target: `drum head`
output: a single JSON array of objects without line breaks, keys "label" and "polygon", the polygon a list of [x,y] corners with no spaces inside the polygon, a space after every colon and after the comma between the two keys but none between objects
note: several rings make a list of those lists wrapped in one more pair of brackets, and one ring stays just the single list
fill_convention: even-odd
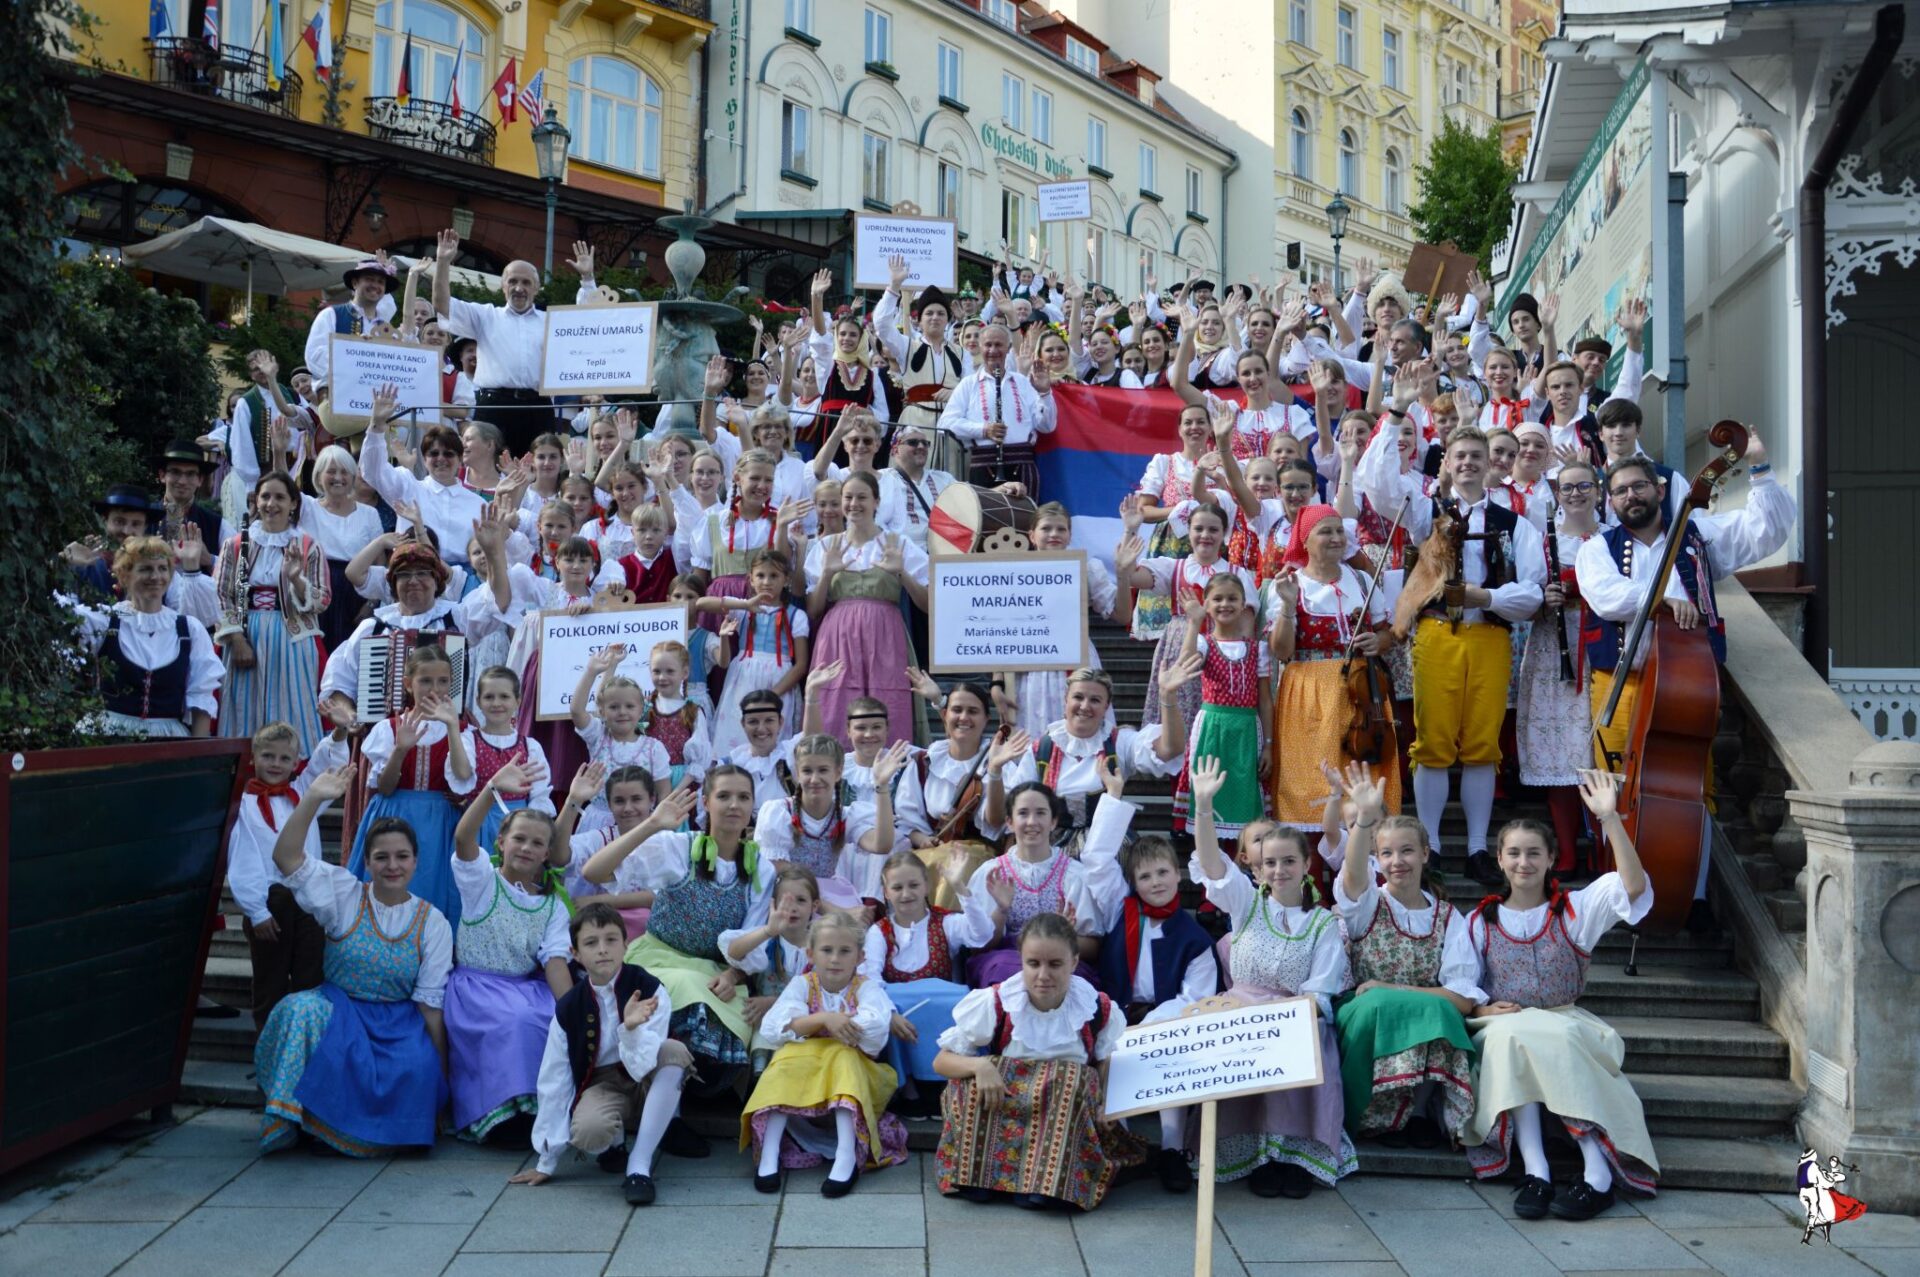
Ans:
[{"label": "drum head", "polygon": [[974,487],[961,482],[950,484],[938,497],[929,520],[928,553],[961,554],[970,553],[975,547],[981,525],[981,511],[978,493]]}]

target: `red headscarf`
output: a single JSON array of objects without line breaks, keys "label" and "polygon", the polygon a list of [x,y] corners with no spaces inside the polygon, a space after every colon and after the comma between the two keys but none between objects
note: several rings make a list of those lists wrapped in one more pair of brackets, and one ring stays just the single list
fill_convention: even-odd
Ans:
[{"label": "red headscarf", "polygon": [[1304,507],[1293,523],[1288,543],[1282,557],[1282,565],[1303,568],[1308,564],[1307,538],[1317,524],[1328,518],[1339,518],[1338,513],[1332,505],[1321,503]]}]

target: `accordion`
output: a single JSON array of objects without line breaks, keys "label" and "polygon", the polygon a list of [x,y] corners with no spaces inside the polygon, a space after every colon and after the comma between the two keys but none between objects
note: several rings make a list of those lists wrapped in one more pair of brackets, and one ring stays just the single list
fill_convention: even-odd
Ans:
[{"label": "accordion", "polygon": [[452,662],[452,695],[463,710],[466,706],[467,674],[466,638],[456,634],[433,631],[391,630],[363,638],[359,643],[356,697],[357,721],[363,725],[376,723],[403,711],[405,698],[405,669],[412,652],[420,647],[439,646],[447,650]]}]

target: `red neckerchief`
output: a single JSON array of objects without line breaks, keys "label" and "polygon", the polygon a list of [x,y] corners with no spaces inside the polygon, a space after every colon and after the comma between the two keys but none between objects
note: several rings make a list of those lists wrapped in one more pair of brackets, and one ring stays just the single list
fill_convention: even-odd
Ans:
[{"label": "red neckerchief", "polygon": [[272,799],[276,797],[287,797],[297,802],[299,797],[293,787],[292,781],[304,771],[306,764],[304,759],[290,775],[287,781],[276,784],[270,784],[257,778],[250,779],[243,788],[246,794],[255,796],[263,819],[270,830],[277,832],[277,826],[272,807]]},{"label": "red neckerchief", "polygon": [[1136,895],[1130,895],[1125,902],[1124,911],[1125,941],[1127,950],[1129,979],[1137,971],[1144,927],[1143,917],[1158,921],[1165,921],[1180,909],[1177,895],[1162,906],[1148,905]]}]

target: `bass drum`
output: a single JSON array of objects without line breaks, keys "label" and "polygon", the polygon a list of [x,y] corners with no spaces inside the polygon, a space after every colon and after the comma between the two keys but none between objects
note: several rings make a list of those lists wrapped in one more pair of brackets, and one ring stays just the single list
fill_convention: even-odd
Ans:
[{"label": "bass drum", "polygon": [[1029,534],[1036,518],[1036,503],[1024,496],[1016,497],[994,489],[956,482],[942,491],[930,515],[928,549],[932,554],[961,554],[994,550],[1030,550]]}]

